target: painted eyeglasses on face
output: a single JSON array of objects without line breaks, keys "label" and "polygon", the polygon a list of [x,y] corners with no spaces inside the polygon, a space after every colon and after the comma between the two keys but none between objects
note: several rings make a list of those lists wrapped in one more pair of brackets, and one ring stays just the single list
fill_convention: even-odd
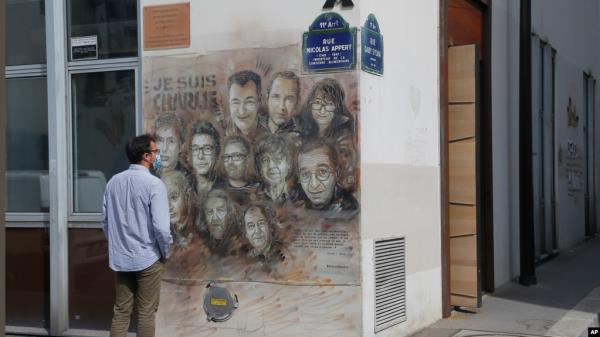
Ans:
[{"label": "painted eyeglasses on face", "polygon": [[224,162],[234,161],[235,162],[239,162],[245,159],[246,159],[247,155],[242,153],[236,152],[237,153],[226,154],[221,157]]},{"label": "painted eyeglasses on face", "polygon": [[213,154],[213,150],[214,150],[213,146],[209,145],[206,145],[201,147],[199,146],[192,146],[192,153],[193,155],[197,155],[201,153],[204,155],[209,155]]},{"label": "painted eyeglasses on face", "polygon": [[320,110],[324,107],[327,112],[333,112],[337,109],[334,103],[330,101],[326,101],[322,99],[318,98],[310,102],[311,109],[314,110]]},{"label": "painted eyeglasses on face", "polygon": [[314,174],[316,178],[316,179],[320,181],[325,181],[331,176],[332,172],[328,167],[319,167],[313,172],[309,170],[301,170],[299,176],[300,181],[305,183],[309,181]]}]

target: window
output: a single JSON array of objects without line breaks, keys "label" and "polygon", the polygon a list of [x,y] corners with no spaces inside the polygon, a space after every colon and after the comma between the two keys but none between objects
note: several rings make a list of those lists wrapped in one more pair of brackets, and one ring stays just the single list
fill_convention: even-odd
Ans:
[{"label": "window", "polygon": [[6,66],[12,66],[38,64],[46,64],[45,17],[45,6],[43,0],[6,0]]},{"label": "window", "polygon": [[6,234],[6,324],[10,326],[22,326],[40,328],[49,328],[49,270],[50,266],[49,259],[49,234],[46,228],[7,228]]},{"label": "window", "polygon": [[[6,281],[7,333],[22,335],[81,335],[81,328],[84,335],[102,335],[109,328],[114,290],[113,275],[108,266],[105,237],[100,229],[99,216],[104,186],[110,177],[128,166],[123,144],[136,133],[139,82],[138,19],[139,0],[68,0],[64,1],[28,0],[5,0],[6,21],[0,24],[6,25],[6,147],[6,204],[7,210]],[[87,37],[98,44],[91,49],[94,56],[84,60],[71,58],[70,38]],[[57,281],[50,287],[50,278]],[[48,74],[53,74],[50,84]],[[62,209],[50,209],[56,205]]]},{"label": "window", "polygon": [[101,213],[102,197],[106,183],[112,176],[128,167],[128,162],[124,152],[124,146],[128,139],[135,135],[135,70],[130,70],[113,71],[77,74],[72,75],[71,89],[72,103],[73,189],[73,212],[78,213]]},{"label": "window", "polygon": [[[91,335],[102,334],[93,330],[109,330],[114,296],[114,276],[108,267],[107,242],[100,228],[100,215],[102,208],[102,198],[106,183],[115,174],[126,169],[129,165],[124,150],[125,143],[136,134],[137,89],[139,80],[138,41],[138,2],[134,0],[67,0],[67,42],[70,47],[66,50],[68,78],[68,90],[70,109],[68,116],[70,179],[68,193],[69,202],[68,237],[63,238],[69,242],[68,257],[68,275],[62,275],[68,283],[68,328],[88,330]],[[78,54],[83,58],[73,58],[70,43],[78,37],[90,37],[90,41],[97,41],[97,56],[92,45],[90,54]]]},{"label": "window", "polygon": [[[137,20],[137,1],[127,0],[68,0],[68,26],[69,48],[73,38],[92,36],[97,37],[98,49],[98,59],[102,59],[132,57],[137,57],[138,53],[137,44],[138,39]],[[70,60],[74,61],[69,53]]]},{"label": "window", "polygon": [[14,326],[45,330],[49,328],[50,319],[50,301],[49,280],[50,276],[49,233],[46,222],[49,210],[48,147],[48,116],[47,83],[45,67],[46,57],[45,2],[41,0],[7,0],[5,4],[6,24],[6,130],[5,136],[6,172],[6,218],[7,222],[6,239],[6,316],[7,330]]},{"label": "window", "polygon": [[7,107],[6,156],[6,206],[7,212],[49,212],[48,173],[48,127],[46,78],[42,77],[33,78],[11,78],[6,81]]}]

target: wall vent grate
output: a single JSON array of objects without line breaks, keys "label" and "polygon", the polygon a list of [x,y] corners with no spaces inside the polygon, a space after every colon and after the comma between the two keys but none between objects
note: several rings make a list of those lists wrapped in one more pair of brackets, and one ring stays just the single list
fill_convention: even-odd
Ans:
[{"label": "wall vent grate", "polygon": [[406,282],[405,273],[406,269],[405,256],[405,237],[400,238],[390,238],[375,241],[374,245],[375,309],[375,333],[379,332],[392,326],[406,321]]}]

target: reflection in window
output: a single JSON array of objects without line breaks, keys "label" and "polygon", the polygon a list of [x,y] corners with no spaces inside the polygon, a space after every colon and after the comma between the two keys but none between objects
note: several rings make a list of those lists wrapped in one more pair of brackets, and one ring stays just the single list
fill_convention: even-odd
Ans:
[{"label": "reflection in window", "polygon": [[69,16],[68,20],[69,38],[69,44],[71,38],[90,36],[97,36],[98,44],[98,58],[101,59],[125,57],[137,57],[137,0],[69,0],[68,3]]},{"label": "reflection in window", "polygon": [[7,112],[6,143],[6,206],[8,212],[49,212],[48,173],[48,138],[46,78],[39,78],[22,78],[6,79]]},{"label": "reflection in window", "polygon": [[7,228],[6,234],[6,325],[45,328],[49,328],[49,283],[50,273],[49,250],[49,234],[47,229],[39,228]]},{"label": "reflection in window", "polygon": [[45,6],[43,0],[6,0],[6,65],[11,66],[33,64],[46,64],[45,23]]},{"label": "reflection in window", "polygon": [[106,183],[113,175],[127,168],[128,164],[124,149],[127,140],[135,135],[135,76],[133,70],[125,70],[72,75],[72,80],[73,170],[73,181],[74,211],[78,213],[101,213],[102,196]]},{"label": "reflection in window", "polygon": [[[108,268],[108,244],[101,229],[69,229],[69,306],[70,328],[77,329],[102,330],[110,330],[112,311],[115,293],[114,284],[114,273]],[[136,324],[130,324],[130,332],[135,328]]]}]

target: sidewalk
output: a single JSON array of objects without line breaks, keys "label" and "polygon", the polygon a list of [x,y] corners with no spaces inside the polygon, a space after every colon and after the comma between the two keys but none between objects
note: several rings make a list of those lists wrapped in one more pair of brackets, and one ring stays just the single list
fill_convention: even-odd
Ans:
[{"label": "sidewalk", "polygon": [[578,245],[569,250],[561,252],[559,256],[536,268],[538,284],[530,287],[525,287],[513,282],[507,284],[499,288],[493,293],[483,297],[483,304],[476,314],[454,311],[450,318],[441,320],[411,337],[423,337],[512,336],[519,337],[524,336],[583,337],[587,336],[587,326],[599,326],[598,317],[600,310],[600,238],[594,238]]}]

